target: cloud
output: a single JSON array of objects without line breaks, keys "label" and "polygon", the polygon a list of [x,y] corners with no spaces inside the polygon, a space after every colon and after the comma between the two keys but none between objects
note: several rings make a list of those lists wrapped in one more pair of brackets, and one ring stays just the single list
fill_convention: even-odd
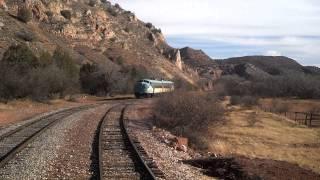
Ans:
[{"label": "cloud", "polygon": [[[170,43],[177,45],[182,44],[181,39],[189,39],[190,43],[189,46],[203,47],[210,56],[219,57],[232,56],[236,54],[240,54],[250,55],[254,53],[266,54],[269,50],[279,52],[283,55],[296,58],[302,63],[307,64],[315,64],[320,58],[320,1],[316,0],[248,0],[244,1],[234,0],[163,0],[112,0],[113,3],[117,2],[124,8],[134,12],[144,21],[151,22],[162,29],[163,34],[168,38]],[[223,53],[208,48],[219,44],[225,45],[224,48],[218,47]],[[232,52],[244,51],[240,53],[234,53]],[[173,41],[175,38],[177,42]]]},{"label": "cloud", "polygon": [[281,56],[281,53],[277,51],[273,50],[268,50],[265,54],[265,55],[270,56]]}]

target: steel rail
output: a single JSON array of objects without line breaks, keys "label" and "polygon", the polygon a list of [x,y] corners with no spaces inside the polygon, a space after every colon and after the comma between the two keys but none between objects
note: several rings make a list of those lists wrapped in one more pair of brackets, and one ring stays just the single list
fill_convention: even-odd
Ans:
[{"label": "steel rail", "polygon": [[[108,148],[108,144],[106,147],[105,145],[104,138],[109,137],[102,133],[106,132],[104,130],[107,126],[107,121],[109,120],[107,117],[110,112],[111,112],[116,108],[120,106],[121,108],[120,116],[117,120],[120,126],[119,127],[120,134],[122,134],[122,138],[117,139],[117,141],[123,142],[126,150],[132,154],[131,160],[135,159],[135,163],[133,165],[128,164],[128,168],[129,167],[135,168],[137,173],[139,173],[142,179],[155,180],[156,178],[155,174],[153,172],[148,165],[144,160],[138,148],[135,144],[135,142],[129,134],[124,121],[124,115],[126,110],[129,105],[130,104],[122,103],[114,106],[108,109],[103,117],[101,121],[101,124],[99,128],[99,138],[98,136],[99,145],[98,149],[99,153],[98,152],[99,160],[99,178],[101,179],[105,179],[104,174],[104,164],[107,168],[107,166],[111,166],[116,169],[117,165],[118,164],[114,164],[115,166],[111,164],[106,165],[103,158],[104,149]],[[121,157],[115,156],[114,162],[115,162],[119,161],[115,158],[123,158],[125,157]],[[121,174],[121,170],[117,169],[116,171],[119,171],[119,174]],[[120,152],[122,147],[123,149],[124,147],[119,146],[119,147]],[[112,179],[112,176],[110,177],[111,176],[107,177]],[[115,148],[112,145],[110,147]]]},{"label": "steel rail", "polygon": [[131,146],[133,147],[134,151],[134,152],[138,158],[139,161],[142,166],[143,164],[143,167],[141,168],[145,169],[146,175],[148,179],[152,180],[156,180],[156,177],[152,171],[149,167],[145,162],[142,157],[142,156],[139,151],[137,147],[132,139],[128,133],[128,132],[125,126],[124,120],[124,116],[125,110],[126,110],[128,106],[125,106],[122,110],[121,112],[120,123],[121,128],[124,133],[124,134],[129,141]]},{"label": "steel rail", "polygon": [[[17,128],[4,134],[0,139],[0,143],[4,141],[6,138],[10,138],[10,137],[14,138],[16,134],[23,131],[24,130],[28,130],[28,128],[30,128],[30,132],[32,132],[30,135],[22,136],[17,136],[21,138],[21,140],[17,140],[16,142],[12,142],[13,146],[12,145],[8,145],[8,150],[3,153],[0,157],[0,168],[2,168],[11,160],[22,150],[36,138],[38,137],[44,132],[51,127],[56,124],[62,119],[72,115],[73,114],[82,110],[89,109],[94,107],[98,105],[86,105],[84,106],[76,107],[54,113],[41,118],[30,123],[28,123]],[[32,128],[33,125],[37,125],[38,122],[40,124],[38,128],[40,128],[38,130],[34,130],[36,128]],[[55,118],[53,117],[58,116],[61,115],[63,116],[56,119],[51,120],[50,118]],[[0,147],[5,149],[5,146]],[[41,123],[45,123],[42,126]],[[33,130],[35,131],[33,132],[31,131]]]}]

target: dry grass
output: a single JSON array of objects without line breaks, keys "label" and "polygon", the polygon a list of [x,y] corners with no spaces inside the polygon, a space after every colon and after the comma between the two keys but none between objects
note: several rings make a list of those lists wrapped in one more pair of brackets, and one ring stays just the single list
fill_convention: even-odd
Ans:
[{"label": "dry grass", "polygon": [[266,99],[261,99],[259,103],[264,107],[272,107],[275,100],[276,101],[279,103],[280,103],[284,104],[288,106],[288,111],[295,112],[308,112],[313,111],[317,109],[320,111],[320,101],[318,100],[309,100],[291,99],[272,99],[268,98]]},{"label": "dry grass", "polygon": [[2,126],[24,120],[45,112],[53,111],[57,109],[68,107],[77,106],[83,104],[90,103],[95,101],[99,98],[88,96],[80,96],[76,98],[75,97],[74,101],[60,100],[62,99],[56,100],[52,100],[47,103],[38,103],[33,101],[27,100],[21,100],[11,101],[7,104],[0,103],[0,126]]},{"label": "dry grass", "polygon": [[296,125],[292,122],[279,116],[270,113],[266,113],[258,110],[243,109],[239,108],[235,108],[227,114],[227,123],[219,127],[211,127],[212,139],[209,147],[211,151],[225,155],[243,155],[249,157],[286,161],[291,163],[295,163],[302,167],[311,169],[320,174],[320,128],[314,129]]}]

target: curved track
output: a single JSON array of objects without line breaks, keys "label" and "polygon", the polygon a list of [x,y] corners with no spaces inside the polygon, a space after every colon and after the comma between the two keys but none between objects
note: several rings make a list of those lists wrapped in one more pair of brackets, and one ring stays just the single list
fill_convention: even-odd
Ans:
[{"label": "curved track", "polygon": [[132,139],[127,130],[124,120],[124,114],[126,109],[128,105],[118,104],[109,109],[103,118],[102,121],[99,134],[99,165],[100,179],[151,179],[164,178],[163,174],[157,167],[153,160],[149,158],[143,148],[140,146],[138,141]]},{"label": "curved track", "polygon": [[26,124],[18,127],[0,136],[0,168],[5,167],[6,163],[15,158],[17,153],[19,152],[43,132],[55,124],[60,120],[73,114],[77,112],[91,108],[97,105],[87,105],[85,106],[77,107],[64,110],[42,117],[36,120]]}]

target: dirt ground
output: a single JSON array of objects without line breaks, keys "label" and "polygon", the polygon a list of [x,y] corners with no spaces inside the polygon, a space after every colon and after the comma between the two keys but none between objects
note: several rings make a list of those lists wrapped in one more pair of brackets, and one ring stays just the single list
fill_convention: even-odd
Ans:
[{"label": "dirt ground", "polygon": [[243,157],[236,157],[235,160],[243,169],[246,172],[251,176],[255,177],[258,176],[263,179],[274,180],[289,180],[293,179],[298,180],[318,180],[320,179],[320,175],[313,172],[309,170],[306,170],[302,168],[295,164],[288,163],[288,162],[272,160],[268,159],[264,159],[252,158],[254,159]]},{"label": "dirt ground", "polygon": [[10,101],[8,104],[0,103],[0,127],[9,124],[25,120],[40,114],[56,110],[58,109],[72,107],[81,105],[88,104],[103,100],[114,99],[128,98],[132,98],[132,96],[120,96],[105,98],[107,97],[95,97],[84,95],[79,95],[71,101],[60,99],[55,100],[51,100],[45,103],[36,102],[29,100],[22,100]]},{"label": "dirt ground", "polygon": [[[279,116],[256,109],[251,109],[236,107],[232,107],[226,115],[226,122],[220,126],[211,127],[211,142],[209,146],[211,151],[225,156],[248,157],[246,158],[239,158],[239,162],[245,166],[251,171],[269,175],[267,179],[280,178],[280,179],[286,175],[293,177],[291,173],[297,172],[294,175],[309,174],[315,174],[308,169],[320,174],[320,128],[308,128],[304,126],[294,124],[294,122]],[[294,171],[289,170],[294,168]]]}]

